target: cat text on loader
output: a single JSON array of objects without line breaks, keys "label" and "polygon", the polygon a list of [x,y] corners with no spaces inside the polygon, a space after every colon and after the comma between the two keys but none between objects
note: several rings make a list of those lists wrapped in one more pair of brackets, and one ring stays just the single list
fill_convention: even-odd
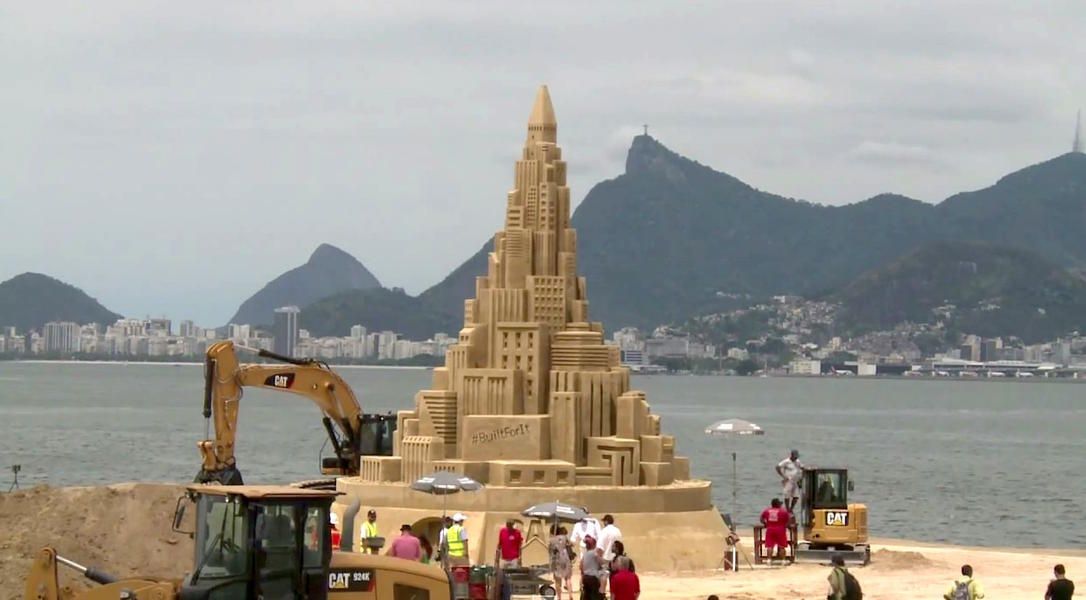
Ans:
[{"label": "cat text on loader", "polygon": [[[191,532],[195,542],[195,555],[192,570],[180,580],[145,577],[118,578],[59,556],[53,548],[44,548],[35,559],[25,586],[25,600],[251,600],[451,600],[451,585],[443,568],[387,556],[359,554],[332,548],[328,513],[336,492],[283,486],[244,486],[195,485],[179,500],[173,526],[178,532],[189,500],[195,503],[195,531]],[[60,587],[58,564],[71,568],[100,585],[80,592]],[[354,517],[359,507],[356,502],[344,516],[344,533],[340,548],[350,549]]]},{"label": "cat text on loader", "polygon": [[829,562],[833,555],[841,555],[847,563],[865,565],[870,562],[870,548],[868,544],[868,512],[866,504],[849,504],[848,493],[854,489],[846,468],[811,468],[804,470],[801,490],[802,508],[799,525],[802,532],[802,540],[798,542],[795,557],[797,562]]},{"label": "cat text on loader", "polygon": [[[272,359],[284,364],[240,364],[233,342],[223,341],[209,347],[206,354],[203,415],[205,419],[213,419],[214,439],[206,439],[198,443],[202,458],[202,467],[195,480],[199,483],[243,484],[241,474],[236,465],[235,450],[239,407],[244,387],[254,387],[297,394],[310,399],[323,412],[323,422],[335,456],[321,460],[321,474],[333,476],[350,476],[359,474],[361,456],[370,455],[391,455],[393,435],[397,424],[395,415],[364,414],[351,387],[325,363],[309,359],[295,359],[264,350],[250,350],[261,357]],[[332,482],[316,482],[324,487],[335,487]]]}]

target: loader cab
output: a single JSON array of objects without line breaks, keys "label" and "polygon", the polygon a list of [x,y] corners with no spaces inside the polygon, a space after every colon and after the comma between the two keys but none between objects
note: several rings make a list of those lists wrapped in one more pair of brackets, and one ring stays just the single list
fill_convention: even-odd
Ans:
[{"label": "loader cab", "polygon": [[[328,596],[326,584],[332,552],[328,523],[330,507],[336,492],[274,486],[200,486],[189,488],[188,495],[195,504],[195,552],[193,569],[185,578],[180,596],[182,600],[215,600],[261,598],[267,600],[324,599]],[[175,516],[175,524],[182,520]]]}]

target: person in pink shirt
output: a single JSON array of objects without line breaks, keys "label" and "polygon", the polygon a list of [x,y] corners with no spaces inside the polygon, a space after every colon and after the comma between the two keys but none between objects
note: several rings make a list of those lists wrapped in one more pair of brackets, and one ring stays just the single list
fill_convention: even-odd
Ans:
[{"label": "person in pink shirt", "polygon": [[386,555],[407,560],[418,561],[422,560],[422,553],[419,539],[413,535],[411,525],[405,524],[401,526],[401,535],[392,542]]}]

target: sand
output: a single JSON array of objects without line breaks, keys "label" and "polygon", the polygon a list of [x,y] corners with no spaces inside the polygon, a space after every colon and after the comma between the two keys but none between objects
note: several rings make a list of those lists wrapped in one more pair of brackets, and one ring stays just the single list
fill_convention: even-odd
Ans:
[{"label": "sand", "polygon": [[[861,583],[865,598],[874,600],[937,599],[942,597],[963,564],[971,564],[990,599],[1035,599],[1043,597],[1054,563],[1064,563],[1072,580],[1077,574],[1086,580],[1086,556],[1082,551],[973,548],[943,545],[929,545],[897,540],[874,540],[872,562],[869,566],[849,568]],[[665,576],[647,573],[642,579],[642,599],[704,600],[711,593],[723,599],[771,599],[775,598],[822,599],[826,598],[828,566],[807,564],[778,567],[759,566],[751,571],[744,562],[741,572],[676,574]]]},{"label": "sand", "polygon": [[[0,495],[0,599],[21,598],[23,579],[38,548],[51,544],[67,557],[121,576],[136,574],[179,577],[191,567],[192,544],[188,536],[171,532],[171,518],[181,487],[163,484],[120,484],[111,486],[54,488],[45,486]],[[963,563],[972,564],[991,599],[1041,599],[1055,563],[1064,563],[1071,578],[1086,581],[1086,552],[1074,550],[1041,550],[973,548],[893,540],[873,540],[873,563],[868,567],[852,569],[863,587],[865,598],[890,600],[923,598],[940,599]],[[780,567],[760,566],[753,570],[745,566],[740,572],[640,573],[644,600],[697,600],[714,593],[722,599],[825,599],[827,567],[809,564]],[[67,582],[82,586],[80,577],[69,577]]]},{"label": "sand", "polygon": [[[95,566],[115,575],[175,576],[184,572],[193,559],[192,540],[186,535],[171,532],[172,518],[177,499],[182,493],[182,488],[176,485],[140,483],[104,486],[55,488],[42,486],[0,495],[0,599],[22,598],[24,578],[36,552],[46,545],[54,546],[61,555],[87,566]],[[77,589],[85,585],[83,577],[77,576],[62,578],[62,585],[69,582]]]}]

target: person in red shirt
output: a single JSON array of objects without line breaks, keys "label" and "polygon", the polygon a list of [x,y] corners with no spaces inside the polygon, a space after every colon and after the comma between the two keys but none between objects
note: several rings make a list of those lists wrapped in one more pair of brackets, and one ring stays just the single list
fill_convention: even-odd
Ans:
[{"label": "person in red shirt", "polygon": [[506,526],[499,532],[500,564],[502,568],[520,568],[521,549],[523,540],[520,531],[515,528],[515,522],[507,519]]},{"label": "person in red shirt", "polygon": [[[317,551],[320,547],[324,530],[317,525],[307,521],[306,531],[311,535],[307,545],[310,550]],[[329,526],[332,550],[339,550],[339,546],[341,541],[341,534],[338,529],[338,517],[336,513],[330,511],[329,516]]]},{"label": "person in red shirt", "polygon": [[338,529],[338,517],[336,513],[332,512],[329,513],[330,519],[331,543],[333,550],[339,550],[341,539],[341,533]]},{"label": "person in red shirt", "polygon": [[611,576],[610,581],[612,600],[638,600],[640,592],[639,578],[636,573],[630,570],[630,559],[625,556],[619,556],[614,560],[619,570]]},{"label": "person in red shirt", "polygon": [[788,545],[788,526],[792,517],[787,509],[783,508],[780,499],[774,498],[771,502],[771,506],[762,512],[760,519],[765,528],[765,546],[771,556],[779,560],[784,560],[785,549]]}]

